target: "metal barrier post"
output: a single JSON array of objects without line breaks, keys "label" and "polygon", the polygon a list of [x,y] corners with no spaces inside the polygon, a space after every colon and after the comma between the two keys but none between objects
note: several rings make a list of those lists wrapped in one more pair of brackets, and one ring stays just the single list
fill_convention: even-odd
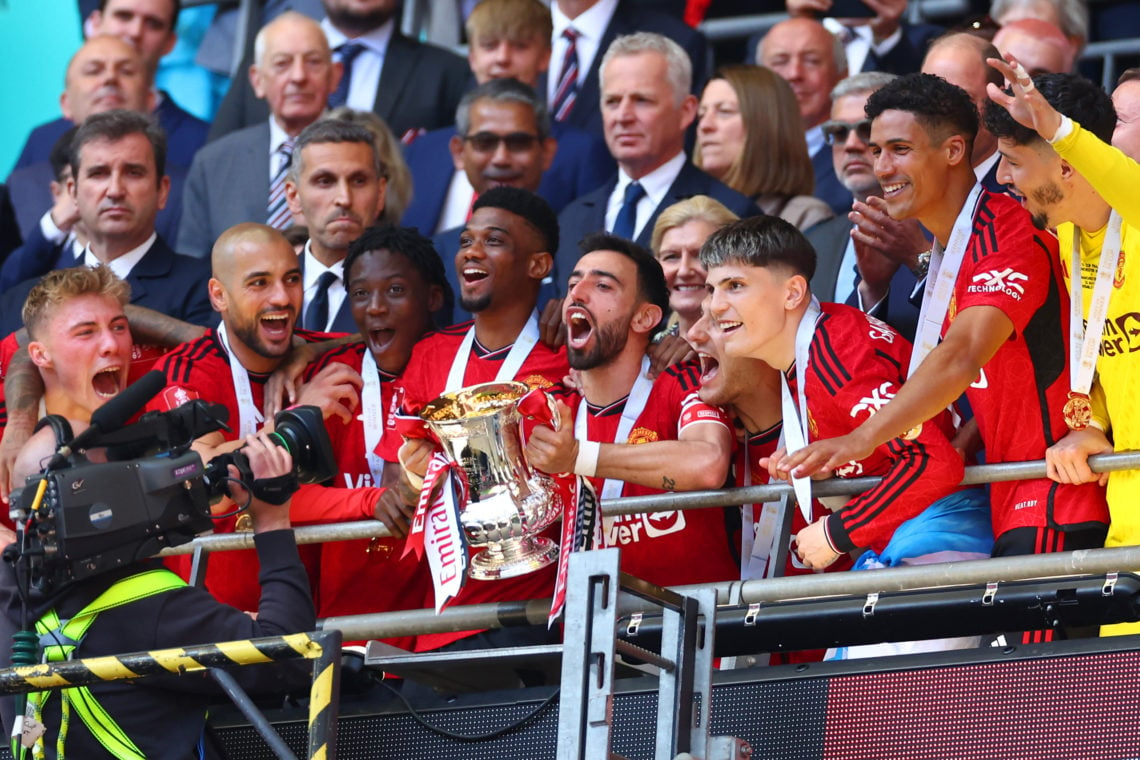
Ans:
[{"label": "metal barrier post", "polygon": [[611,739],[616,617],[620,553],[617,548],[571,554],[568,574],[559,714],[558,760],[598,760],[611,758]]},{"label": "metal barrier post", "polygon": [[337,720],[339,709],[341,654],[342,634],[333,628],[313,635],[314,640],[321,645],[321,653],[313,660],[313,678],[310,692],[309,715],[309,757],[313,760],[336,760]]}]

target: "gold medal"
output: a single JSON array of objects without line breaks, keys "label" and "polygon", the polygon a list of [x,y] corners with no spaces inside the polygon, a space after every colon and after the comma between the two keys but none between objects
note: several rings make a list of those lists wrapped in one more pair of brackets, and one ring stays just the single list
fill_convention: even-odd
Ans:
[{"label": "gold medal", "polygon": [[1091,405],[1088,395],[1070,391],[1063,409],[1063,415],[1066,425],[1072,430],[1082,430],[1089,426],[1091,419]]},{"label": "gold medal", "polygon": [[251,517],[248,512],[246,512],[239,515],[236,520],[234,530],[236,532],[249,532],[253,530],[253,522]]}]

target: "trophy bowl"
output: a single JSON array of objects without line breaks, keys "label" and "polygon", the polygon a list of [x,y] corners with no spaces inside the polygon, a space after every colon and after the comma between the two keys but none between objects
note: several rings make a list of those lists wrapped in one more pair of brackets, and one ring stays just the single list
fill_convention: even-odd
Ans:
[{"label": "trophy bowl", "polygon": [[459,517],[469,544],[485,547],[471,559],[469,576],[478,580],[494,580],[514,577],[538,570],[555,562],[558,555],[557,543],[538,535],[557,520],[562,511],[561,501],[549,478],[531,468],[524,456],[520,430],[521,416],[517,408],[519,400],[530,390],[525,384],[517,382],[495,382],[471,386],[442,395],[428,404],[420,415],[438,438],[448,459],[457,466],[457,475],[465,485],[466,503],[460,504]]}]

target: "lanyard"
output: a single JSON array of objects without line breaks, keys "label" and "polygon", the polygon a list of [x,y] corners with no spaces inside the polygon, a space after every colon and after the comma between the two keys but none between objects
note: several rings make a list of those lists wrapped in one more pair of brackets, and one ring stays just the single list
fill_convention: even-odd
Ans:
[{"label": "lanyard", "polygon": [[962,261],[971,236],[975,214],[983,188],[980,183],[974,185],[954,224],[945,251],[936,240],[933,247],[915,341],[906,377],[911,376],[922,361],[939,343],[942,327],[955,287]]},{"label": "lanyard", "polygon": [[[495,382],[504,382],[513,380],[521,368],[523,363],[539,340],[538,311],[534,311],[513,344],[496,375]],[[464,386],[464,378],[475,335],[475,328],[473,324],[466,334],[451,365],[444,392],[457,391]]]},{"label": "lanyard", "polygon": [[239,409],[239,438],[255,434],[260,423],[264,421],[264,416],[254,403],[252,391],[248,373],[230,348],[226,326],[223,320],[219,325],[216,331],[219,341],[228,355],[233,385]]},{"label": "lanyard", "polygon": [[[808,412],[805,392],[807,363],[810,346],[821,311],[819,301],[813,296],[797,328],[795,342],[795,367],[797,382],[798,406],[793,402],[785,373],[781,373],[781,393],[783,425],[782,431],[790,454],[806,446],[808,441]],[[811,524],[811,477],[792,477],[792,483],[801,512],[807,523]]]},{"label": "lanyard", "polygon": [[[627,398],[618,427],[612,443],[625,443],[634,424],[645,408],[653,383],[647,377],[650,365],[649,357],[643,357],[639,374]],[[575,423],[575,439],[580,440],[589,440],[587,422],[589,416],[587,401],[583,396],[577,411]],[[600,499],[612,499],[620,497],[624,482],[618,479],[604,479],[600,494]]]}]

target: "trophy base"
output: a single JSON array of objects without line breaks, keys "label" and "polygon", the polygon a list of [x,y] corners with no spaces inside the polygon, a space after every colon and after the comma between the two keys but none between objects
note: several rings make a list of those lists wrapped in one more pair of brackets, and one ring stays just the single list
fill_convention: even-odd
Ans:
[{"label": "trophy base", "polygon": [[490,544],[472,558],[468,571],[470,577],[477,580],[498,580],[516,577],[536,571],[557,561],[559,550],[558,545],[551,540],[541,537],[529,537],[498,542]]}]

